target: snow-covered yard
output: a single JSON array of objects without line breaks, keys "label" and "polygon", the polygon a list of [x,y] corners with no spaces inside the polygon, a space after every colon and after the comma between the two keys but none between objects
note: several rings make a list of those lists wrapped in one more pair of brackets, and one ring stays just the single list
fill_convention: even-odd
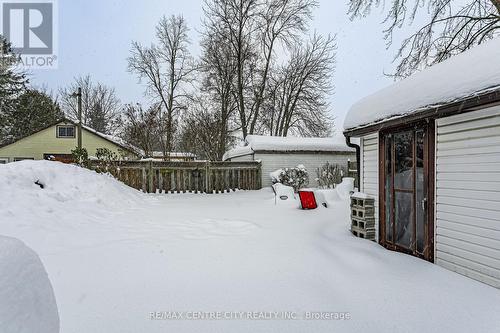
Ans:
[{"label": "snow-covered yard", "polygon": [[[0,234],[18,238],[38,253],[47,271],[55,293],[62,332],[335,332],[498,332],[500,325],[500,291],[416,258],[386,250],[375,243],[353,237],[348,230],[349,211],[347,199],[331,202],[330,207],[307,211],[297,210],[297,202],[275,204],[271,189],[215,195],[146,195],[129,188],[108,177],[72,166],[42,161],[25,161],[0,166]],[[185,320],[196,313],[219,311],[225,316],[244,316],[246,319],[218,320]],[[349,313],[344,320],[304,320],[306,312]],[[295,320],[250,320],[248,312],[254,312],[254,318],[275,311],[297,316]],[[180,312],[185,318],[178,320],[163,320],[166,312]],[[151,312],[160,312],[155,320],[151,319]],[[44,190],[33,182],[37,180],[44,184]]]}]

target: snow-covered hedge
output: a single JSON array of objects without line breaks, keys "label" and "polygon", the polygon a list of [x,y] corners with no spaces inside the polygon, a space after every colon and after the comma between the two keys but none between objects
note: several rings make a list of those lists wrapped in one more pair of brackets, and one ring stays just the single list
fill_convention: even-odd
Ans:
[{"label": "snow-covered hedge", "polygon": [[297,167],[291,168],[278,169],[270,174],[273,184],[280,183],[284,185],[289,186],[293,188],[295,192],[309,184],[309,175],[307,169],[302,165],[298,165]]}]

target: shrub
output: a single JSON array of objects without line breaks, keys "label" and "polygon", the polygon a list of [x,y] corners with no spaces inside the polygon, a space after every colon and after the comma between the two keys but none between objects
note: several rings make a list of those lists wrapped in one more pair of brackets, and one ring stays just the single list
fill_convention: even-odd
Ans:
[{"label": "shrub", "polygon": [[86,148],[80,148],[76,147],[75,149],[71,150],[72,157],[76,164],[82,167],[86,168],[90,168],[90,162],[88,154]]},{"label": "shrub", "polygon": [[334,188],[338,184],[342,183],[342,178],[347,174],[345,168],[339,165],[332,164],[328,162],[316,170],[317,174],[317,178],[316,179],[320,188]]},{"label": "shrub", "polygon": [[96,153],[96,172],[109,173],[113,174],[119,170],[120,159],[116,153],[112,151],[107,148],[97,148]]},{"label": "shrub", "polygon": [[306,169],[303,165],[299,165],[294,168],[288,168],[276,170],[275,172],[271,173],[271,178],[272,176],[273,183],[280,183],[284,185],[292,187],[296,193],[300,189],[308,185],[309,181],[309,177],[308,173]]}]

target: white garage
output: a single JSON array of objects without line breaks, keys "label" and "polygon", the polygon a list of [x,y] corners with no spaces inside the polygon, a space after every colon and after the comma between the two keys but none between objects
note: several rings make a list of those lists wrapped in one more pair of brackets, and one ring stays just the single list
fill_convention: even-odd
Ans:
[{"label": "white garage", "polygon": [[376,219],[378,242],[388,249],[414,255],[500,289],[500,61],[491,62],[487,59],[500,59],[500,39],[496,39],[427,69],[361,100],[353,106],[346,117],[344,135],[349,139],[360,138],[360,190],[376,199]]},{"label": "white garage", "polygon": [[301,164],[305,166],[309,173],[309,186],[316,187],[318,184],[316,180],[316,170],[327,163],[343,166],[348,174],[350,165],[350,173],[356,173],[356,154],[355,149],[347,146],[343,137],[331,138],[308,138],[286,137],[277,137],[253,135],[248,135],[242,146],[237,147],[227,152],[224,156],[224,161],[261,161],[262,169],[262,186],[271,186],[272,183],[270,173],[278,169],[295,167]]}]

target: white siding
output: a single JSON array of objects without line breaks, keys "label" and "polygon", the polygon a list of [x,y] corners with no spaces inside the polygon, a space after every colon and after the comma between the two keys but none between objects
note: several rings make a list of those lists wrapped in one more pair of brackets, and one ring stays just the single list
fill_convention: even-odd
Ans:
[{"label": "white siding", "polygon": [[436,217],[435,262],[444,267],[494,286],[500,289],[500,105],[486,109],[440,119],[436,123],[437,130],[436,143]]},{"label": "white siding", "polygon": [[356,157],[355,153],[338,153],[334,152],[328,153],[261,153],[257,152],[253,155],[248,155],[231,159],[231,161],[243,161],[260,160],[262,163],[262,186],[264,187],[273,185],[269,174],[277,169],[289,167],[295,167],[300,164],[304,164],[309,173],[310,178],[309,187],[316,187],[318,184],[316,180],[317,174],[316,169],[328,162],[334,164],[345,165],[347,169],[348,160],[355,161]]},{"label": "white siding", "polygon": [[379,155],[378,133],[374,133],[361,138],[361,175],[360,179],[361,187],[360,191],[369,195],[375,198],[375,213],[376,235],[378,241],[379,206],[378,208],[379,180],[379,171],[378,167]]}]

